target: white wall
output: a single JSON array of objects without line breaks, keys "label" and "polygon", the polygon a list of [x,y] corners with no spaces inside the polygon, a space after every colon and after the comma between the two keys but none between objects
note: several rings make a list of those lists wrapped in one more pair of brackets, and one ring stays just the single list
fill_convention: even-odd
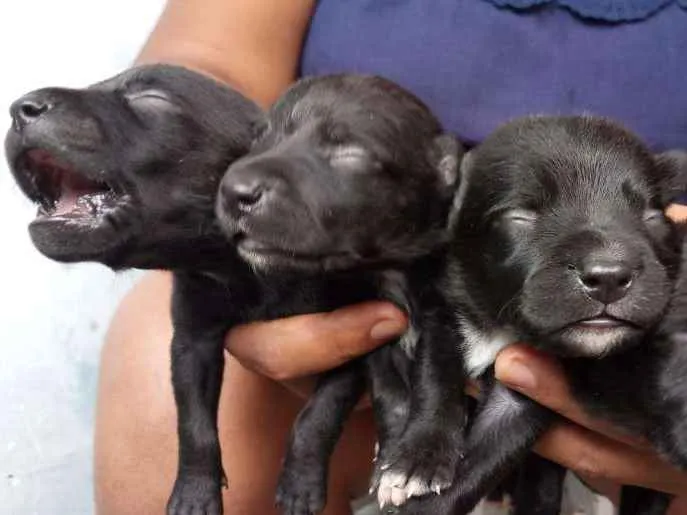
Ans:
[{"label": "white wall", "polygon": [[[78,515],[92,513],[91,450],[93,412],[99,347],[114,307],[137,274],[115,274],[98,265],[58,265],[41,256],[31,245],[26,228],[36,210],[20,194],[7,171],[5,156],[0,155],[0,320],[0,514]],[[6,110],[13,99],[32,89],[45,86],[83,86],[114,74],[130,64],[155,21],[163,4],[162,0],[0,0],[0,136],[11,122]]]}]

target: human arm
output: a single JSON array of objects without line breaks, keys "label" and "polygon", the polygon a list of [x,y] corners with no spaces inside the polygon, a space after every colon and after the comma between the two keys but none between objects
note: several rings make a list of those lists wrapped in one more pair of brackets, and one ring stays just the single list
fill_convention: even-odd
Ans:
[{"label": "human arm", "polygon": [[[678,470],[661,458],[646,443],[623,434],[605,422],[589,417],[573,398],[561,368],[554,359],[524,345],[514,345],[502,351],[496,361],[496,377],[507,386],[546,406],[561,415],[565,421],[558,422],[536,444],[535,449],[539,454],[576,472],[610,497],[617,495],[617,485],[628,484],[646,487],[680,496],[687,492],[687,473]],[[687,499],[675,501],[675,505],[684,504]],[[687,512],[677,511],[681,515]]]}]

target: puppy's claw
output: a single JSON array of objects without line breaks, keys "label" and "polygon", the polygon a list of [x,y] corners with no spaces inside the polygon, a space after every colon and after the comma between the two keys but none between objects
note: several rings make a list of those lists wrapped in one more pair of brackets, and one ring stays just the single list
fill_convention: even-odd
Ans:
[{"label": "puppy's claw", "polygon": [[442,492],[450,487],[452,483],[451,481],[443,480],[439,480],[435,478],[430,485],[430,490],[436,495],[441,495]]}]

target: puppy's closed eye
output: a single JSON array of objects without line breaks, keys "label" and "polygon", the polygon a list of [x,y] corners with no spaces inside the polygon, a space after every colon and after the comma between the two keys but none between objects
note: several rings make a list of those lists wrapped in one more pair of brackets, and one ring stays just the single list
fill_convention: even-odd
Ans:
[{"label": "puppy's closed eye", "polygon": [[500,218],[501,221],[515,228],[520,228],[525,229],[533,226],[537,219],[537,214],[534,210],[518,209],[511,209],[502,214]]},{"label": "puppy's closed eye", "polygon": [[158,89],[148,89],[125,94],[125,97],[130,104],[136,107],[151,109],[169,109],[174,107],[174,103],[167,93]]},{"label": "puppy's closed eye", "polygon": [[357,145],[338,146],[333,150],[329,157],[331,164],[335,167],[340,167],[349,169],[356,169],[372,162],[371,157],[368,151],[362,147]]}]

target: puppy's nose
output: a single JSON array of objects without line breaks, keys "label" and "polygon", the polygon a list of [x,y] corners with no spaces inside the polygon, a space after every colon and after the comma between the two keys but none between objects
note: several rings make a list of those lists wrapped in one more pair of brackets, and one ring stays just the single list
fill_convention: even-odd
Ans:
[{"label": "puppy's nose", "polygon": [[248,210],[253,206],[259,203],[265,190],[265,185],[263,181],[253,178],[254,179],[242,182],[237,182],[230,184],[228,188],[225,188],[225,197],[228,197],[239,209]]},{"label": "puppy's nose", "polygon": [[41,117],[53,107],[53,104],[46,98],[38,94],[29,94],[15,101],[10,107],[10,111],[15,127],[19,130],[23,129],[25,126]]},{"label": "puppy's nose", "polygon": [[609,304],[617,301],[623,298],[627,293],[633,281],[633,270],[628,264],[622,261],[597,259],[587,261],[579,272],[579,280],[588,296],[605,304]]},{"label": "puppy's nose", "polygon": [[229,174],[222,182],[221,188],[222,206],[226,211],[236,216],[249,213],[253,211],[261,205],[269,194],[276,186],[276,179],[264,175],[252,170],[253,173]]}]

